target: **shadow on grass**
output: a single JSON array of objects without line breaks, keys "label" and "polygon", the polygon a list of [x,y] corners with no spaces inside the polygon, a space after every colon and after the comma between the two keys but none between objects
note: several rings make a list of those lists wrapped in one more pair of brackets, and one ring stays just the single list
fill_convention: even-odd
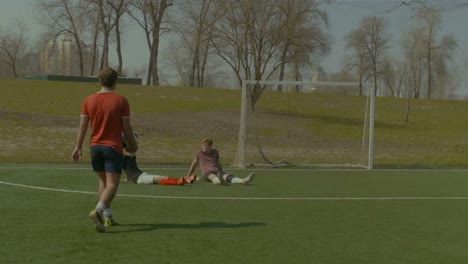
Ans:
[{"label": "shadow on grass", "polygon": [[[260,226],[266,226],[266,223],[250,222],[242,223],[238,223],[234,224],[221,222],[202,222],[198,224],[173,224],[169,223],[149,224],[120,224],[117,226],[112,227],[107,229],[106,232],[111,233],[120,233],[133,232],[148,231],[160,229],[192,229],[215,228],[242,228]],[[117,230],[123,227],[129,230]]]}]

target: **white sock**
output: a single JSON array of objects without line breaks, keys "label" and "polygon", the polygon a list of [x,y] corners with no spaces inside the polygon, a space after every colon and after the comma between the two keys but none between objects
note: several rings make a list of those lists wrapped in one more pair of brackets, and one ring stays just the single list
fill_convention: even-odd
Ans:
[{"label": "white sock", "polygon": [[241,178],[235,177],[231,179],[231,183],[237,184],[241,184],[243,181]]},{"label": "white sock", "polygon": [[103,213],[105,211],[106,207],[101,201],[99,201],[96,206],[96,211],[99,213]]},{"label": "white sock", "polygon": [[212,180],[212,183],[215,184],[221,184],[221,181],[216,177],[215,176]]},{"label": "white sock", "polygon": [[112,217],[112,209],[110,208],[106,208],[103,212],[104,217],[107,218],[111,219]]}]

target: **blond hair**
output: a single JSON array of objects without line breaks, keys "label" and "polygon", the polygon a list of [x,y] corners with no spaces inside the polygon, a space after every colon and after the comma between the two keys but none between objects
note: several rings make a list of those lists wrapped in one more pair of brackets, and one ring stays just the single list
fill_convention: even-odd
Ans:
[{"label": "blond hair", "polygon": [[204,138],[202,141],[202,143],[207,143],[208,145],[212,145],[213,144],[213,140],[210,138]]}]

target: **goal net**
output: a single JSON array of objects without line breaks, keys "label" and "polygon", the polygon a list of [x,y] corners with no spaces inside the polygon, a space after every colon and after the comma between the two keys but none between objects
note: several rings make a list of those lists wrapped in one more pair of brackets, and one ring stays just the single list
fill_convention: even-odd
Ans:
[{"label": "goal net", "polygon": [[359,83],[347,82],[313,82],[291,81],[265,81],[245,80],[242,87],[241,113],[236,156],[233,166],[244,168],[255,166],[299,166],[352,167],[373,168],[373,139],[375,94],[371,84],[365,83],[360,88]]}]

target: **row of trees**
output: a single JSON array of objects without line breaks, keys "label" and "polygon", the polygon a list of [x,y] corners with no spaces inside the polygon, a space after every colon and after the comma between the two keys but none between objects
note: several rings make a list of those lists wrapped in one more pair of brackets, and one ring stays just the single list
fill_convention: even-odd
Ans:
[{"label": "row of trees", "polygon": [[452,95],[456,83],[450,68],[454,52],[457,47],[457,41],[453,35],[443,35],[438,42],[436,37],[441,21],[440,12],[424,7],[420,7],[416,13],[416,23],[408,32],[404,32],[400,46],[403,53],[403,59],[390,58],[387,52],[389,45],[389,37],[386,31],[386,25],[383,18],[373,16],[363,18],[358,28],[348,33],[346,37],[346,45],[352,52],[346,67],[354,71],[360,84],[360,94],[363,94],[362,83],[368,81],[374,82],[376,91],[379,84],[384,88],[381,92],[388,95],[399,97],[406,95],[407,97],[420,98],[424,93],[424,98],[446,98]]},{"label": "row of trees", "polygon": [[[330,51],[331,41],[327,31],[328,15],[320,6],[334,1],[271,0],[82,0],[38,0],[37,4],[41,22],[47,29],[40,41],[45,42],[56,39],[66,34],[72,36],[77,46],[81,75],[95,75],[99,69],[109,66],[109,58],[115,56],[118,65],[113,65],[120,74],[124,73],[123,51],[122,40],[129,25],[138,25],[144,33],[149,53],[145,84],[160,85],[160,44],[163,39],[172,39],[164,58],[175,71],[182,85],[197,87],[209,86],[229,69],[233,72],[239,85],[245,79],[291,79],[302,80],[303,69],[310,65],[319,64],[320,58]],[[421,5],[416,13],[417,21],[413,29],[405,33],[401,46],[404,55],[402,59],[389,58],[390,38],[387,33],[387,26],[383,18],[374,16],[363,18],[358,28],[348,33],[344,40],[350,53],[342,74],[335,74],[332,81],[344,81],[343,76],[357,76],[351,81],[373,82],[376,90],[385,95],[435,98],[447,97],[455,84],[450,74],[449,64],[457,44],[455,38],[449,35],[436,39],[440,18],[440,13]],[[18,20],[7,32],[0,32],[0,58],[13,72],[14,77],[19,76],[18,69],[25,70],[25,64],[30,65],[26,51],[26,27]],[[81,48],[84,43],[90,43],[93,53],[92,65],[85,65]],[[253,106],[261,94],[264,87],[254,86],[250,91]],[[360,94],[364,92],[361,85]]]}]

